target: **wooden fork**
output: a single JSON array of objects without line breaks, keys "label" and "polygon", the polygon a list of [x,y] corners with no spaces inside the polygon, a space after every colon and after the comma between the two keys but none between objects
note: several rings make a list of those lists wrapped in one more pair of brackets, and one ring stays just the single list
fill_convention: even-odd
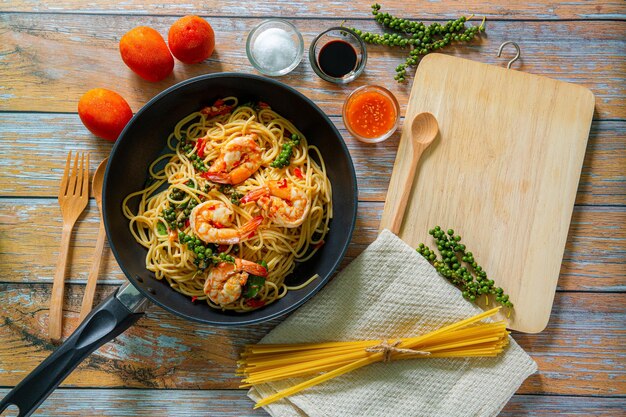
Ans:
[{"label": "wooden fork", "polygon": [[72,151],[68,155],[58,198],[63,219],[61,242],[52,289],[49,317],[49,338],[54,342],[62,340],[62,319],[64,292],[64,279],[70,240],[74,224],[87,205],[89,196],[89,153],[76,153],[70,176],[70,162],[72,158]]}]

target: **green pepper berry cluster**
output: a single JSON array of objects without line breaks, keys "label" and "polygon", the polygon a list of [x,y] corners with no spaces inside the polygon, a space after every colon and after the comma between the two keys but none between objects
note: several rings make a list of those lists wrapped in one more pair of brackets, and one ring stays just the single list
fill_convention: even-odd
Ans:
[{"label": "green pepper berry cluster", "polygon": [[196,171],[201,172],[207,172],[208,169],[202,158],[195,152],[190,154],[191,151],[195,149],[195,142],[191,142],[187,140],[186,136],[182,136],[179,142],[179,146],[182,151],[191,162]]},{"label": "green pepper berry cluster", "polygon": [[291,140],[286,142],[282,145],[282,149],[280,153],[276,159],[270,164],[271,167],[276,168],[284,168],[290,164],[290,160],[293,154],[293,146],[299,146],[300,142],[300,138],[299,135],[294,133],[291,137]]},{"label": "green pepper berry cluster", "polygon": [[378,34],[362,31],[355,28],[350,28],[367,43],[394,47],[411,48],[409,54],[404,63],[397,66],[395,80],[399,82],[405,82],[407,67],[412,67],[417,65],[422,56],[446,46],[454,42],[468,42],[474,39],[477,35],[485,30],[484,19],[480,25],[466,27],[466,23],[469,19],[463,16],[456,20],[451,20],[443,25],[436,23],[427,26],[423,23],[395,17],[388,13],[380,13],[381,4],[372,4],[372,12],[376,21],[385,27],[400,33],[392,33]]},{"label": "green pepper berry cluster", "polygon": [[449,229],[446,233],[440,226],[436,226],[428,232],[435,239],[438,250],[442,258],[438,259],[434,251],[421,242],[416,250],[435,267],[438,273],[462,290],[463,297],[473,302],[482,295],[495,295],[495,301],[510,309],[514,304],[509,300],[509,296],[505,294],[502,288],[496,287],[494,280],[489,280],[487,274],[474,258],[472,252],[466,251],[466,246],[460,243],[462,237],[455,234],[453,229]]},{"label": "green pepper berry cluster", "polygon": [[229,185],[220,185],[219,187],[219,191],[226,196],[229,197],[232,204],[238,206],[240,205],[240,201],[241,199],[244,195],[238,192],[233,186]]},{"label": "green pepper berry cluster", "polygon": [[164,209],[161,215],[167,223],[170,229],[174,229],[183,228],[185,223],[185,219],[173,208]]},{"label": "green pepper berry cluster", "polygon": [[234,262],[234,258],[231,256],[224,253],[217,253],[217,249],[215,245],[211,244],[205,244],[200,239],[189,234],[189,235],[181,231],[178,235],[179,241],[180,242],[186,245],[187,249],[191,251],[195,256],[194,265],[200,270],[204,270],[211,265],[215,265],[221,262]]},{"label": "green pepper berry cluster", "polygon": [[214,260],[215,263],[224,262],[235,263],[235,258],[232,256],[222,252],[223,253],[219,253],[219,254]]},{"label": "green pepper berry cluster", "polygon": [[186,193],[179,189],[175,189],[169,194],[169,198],[171,199],[169,207],[162,211],[161,216],[167,223],[170,229],[183,229],[187,221],[192,210],[198,203],[195,199],[186,197]]}]

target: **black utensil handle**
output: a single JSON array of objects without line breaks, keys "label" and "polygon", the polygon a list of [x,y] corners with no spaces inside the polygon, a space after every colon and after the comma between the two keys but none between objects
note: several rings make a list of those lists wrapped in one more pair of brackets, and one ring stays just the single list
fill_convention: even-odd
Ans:
[{"label": "black utensil handle", "polygon": [[110,296],[91,312],[67,340],[27,376],[0,401],[0,413],[11,405],[16,405],[19,409],[18,417],[26,417],[31,415],[37,408],[50,394],[74,369],[85,358],[95,350],[127,329],[143,316],[143,312],[136,312],[142,309],[145,304],[141,299],[135,299],[135,303],[130,305],[120,296],[129,284],[125,285]]}]

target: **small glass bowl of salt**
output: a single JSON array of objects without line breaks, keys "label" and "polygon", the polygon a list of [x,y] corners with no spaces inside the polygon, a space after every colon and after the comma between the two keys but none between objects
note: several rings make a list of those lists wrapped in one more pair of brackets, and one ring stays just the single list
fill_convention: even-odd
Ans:
[{"label": "small glass bowl of salt", "polygon": [[270,76],[279,76],[284,75],[292,71],[302,60],[304,49],[304,42],[302,36],[295,26],[286,20],[278,19],[270,19],[262,22],[258,25],[249,33],[246,46],[246,53],[251,64],[261,73]]}]

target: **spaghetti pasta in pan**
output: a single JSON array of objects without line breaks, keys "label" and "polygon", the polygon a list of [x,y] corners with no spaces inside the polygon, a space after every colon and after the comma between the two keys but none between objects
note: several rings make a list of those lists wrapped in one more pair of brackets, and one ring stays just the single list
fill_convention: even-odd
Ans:
[{"label": "spaghetti pasta in pan", "polygon": [[226,97],[184,118],[176,125],[167,142],[170,152],[157,158],[149,167],[151,182],[145,189],[129,194],[123,202],[124,215],[129,219],[130,230],[136,241],[147,248],[146,267],[158,280],[166,280],[174,290],[216,309],[244,312],[256,309],[282,298],[291,289],[299,289],[317,277],[295,287],[289,287],[284,280],[294,269],[296,262],[308,261],[322,245],[332,217],[332,193],[323,158],[317,147],[308,144],[303,134],[291,123],[262,102],[240,104],[236,97]]}]

